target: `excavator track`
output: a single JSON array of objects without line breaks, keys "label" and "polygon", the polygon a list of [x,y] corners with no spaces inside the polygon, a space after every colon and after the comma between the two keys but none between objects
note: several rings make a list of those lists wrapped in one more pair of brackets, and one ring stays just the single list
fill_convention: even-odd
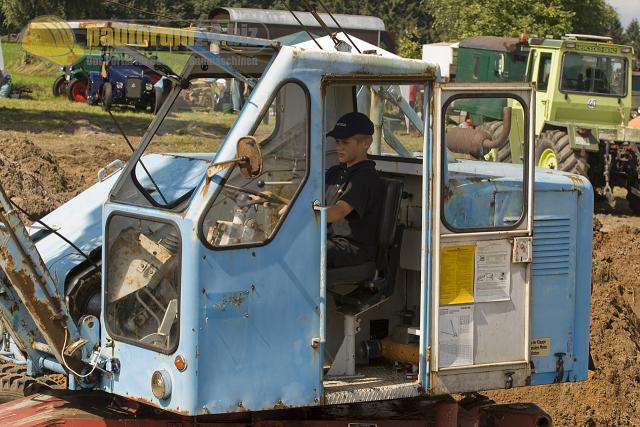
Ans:
[{"label": "excavator track", "polygon": [[62,375],[49,375],[37,378],[27,375],[26,365],[18,365],[8,362],[0,363],[0,403],[4,403],[30,395],[44,392],[50,389],[62,389],[66,388],[66,378]]}]

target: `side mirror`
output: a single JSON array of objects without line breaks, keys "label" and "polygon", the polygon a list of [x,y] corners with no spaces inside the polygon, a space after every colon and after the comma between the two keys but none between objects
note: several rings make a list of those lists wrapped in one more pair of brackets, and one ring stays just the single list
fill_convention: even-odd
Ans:
[{"label": "side mirror", "polygon": [[505,55],[501,53],[495,58],[494,71],[495,75],[502,78],[504,74],[505,64]]},{"label": "side mirror", "polygon": [[244,178],[254,178],[260,175],[262,171],[263,160],[261,151],[258,143],[253,136],[244,136],[239,139],[237,145],[237,150],[236,155],[240,171],[240,175]]},{"label": "side mirror", "polygon": [[207,177],[211,178],[214,175],[219,171],[234,163],[238,164],[241,177],[248,179],[258,177],[262,172],[262,168],[263,160],[261,151],[257,140],[252,136],[243,136],[237,141],[236,158],[229,160],[211,164],[207,170]]}]

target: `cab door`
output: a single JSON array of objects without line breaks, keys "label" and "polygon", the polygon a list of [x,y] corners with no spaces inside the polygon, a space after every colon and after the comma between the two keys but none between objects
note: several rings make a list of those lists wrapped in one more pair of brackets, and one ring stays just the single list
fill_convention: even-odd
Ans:
[{"label": "cab door", "polygon": [[[501,388],[525,385],[530,375],[529,350],[533,191],[532,147],[534,94],[530,85],[518,83],[503,85],[449,84],[435,86],[433,185],[431,190],[433,235],[430,251],[424,251],[425,263],[431,269],[430,304],[430,390],[438,394]],[[524,141],[523,164],[499,163],[488,159],[486,152],[508,143],[510,130],[509,115],[512,123],[525,123],[521,137]],[[509,113],[497,122],[486,117],[483,122],[464,121],[489,102],[503,102]]]},{"label": "cab door", "polygon": [[532,60],[530,80],[535,83],[536,91],[536,98],[535,111],[536,115],[539,119],[539,124],[535,135],[539,135],[542,130],[542,126],[549,118],[550,110],[549,112],[550,105],[549,104],[551,96],[549,94],[553,91],[549,88],[550,82],[557,81],[555,77],[551,75],[553,68],[552,69],[553,54],[550,52],[546,52],[538,50],[534,50],[531,55],[530,62]]}]

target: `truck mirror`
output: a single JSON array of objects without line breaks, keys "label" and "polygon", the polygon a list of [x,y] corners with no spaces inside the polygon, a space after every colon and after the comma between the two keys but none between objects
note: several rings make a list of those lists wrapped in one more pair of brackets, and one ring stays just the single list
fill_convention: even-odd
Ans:
[{"label": "truck mirror", "polygon": [[248,179],[254,178],[260,175],[262,171],[262,163],[263,165],[262,154],[259,145],[256,139],[252,136],[247,135],[240,138],[237,143],[236,153],[236,157],[230,160],[214,163],[209,166],[207,170],[207,176],[210,178],[219,171],[234,163],[238,164],[241,177]]}]

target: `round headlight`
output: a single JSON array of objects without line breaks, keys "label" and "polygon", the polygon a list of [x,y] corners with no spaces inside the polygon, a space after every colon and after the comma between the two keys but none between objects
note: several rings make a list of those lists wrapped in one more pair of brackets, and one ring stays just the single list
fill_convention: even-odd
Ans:
[{"label": "round headlight", "polygon": [[121,89],[123,88],[123,82],[119,81],[117,82],[116,83],[116,88]]},{"label": "round headlight", "polygon": [[168,371],[163,370],[153,372],[151,379],[151,387],[153,395],[160,400],[167,399],[171,394],[171,380]]},{"label": "round headlight", "polygon": [[147,91],[149,91],[153,90],[153,85],[150,83],[146,83],[145,87]]}]

